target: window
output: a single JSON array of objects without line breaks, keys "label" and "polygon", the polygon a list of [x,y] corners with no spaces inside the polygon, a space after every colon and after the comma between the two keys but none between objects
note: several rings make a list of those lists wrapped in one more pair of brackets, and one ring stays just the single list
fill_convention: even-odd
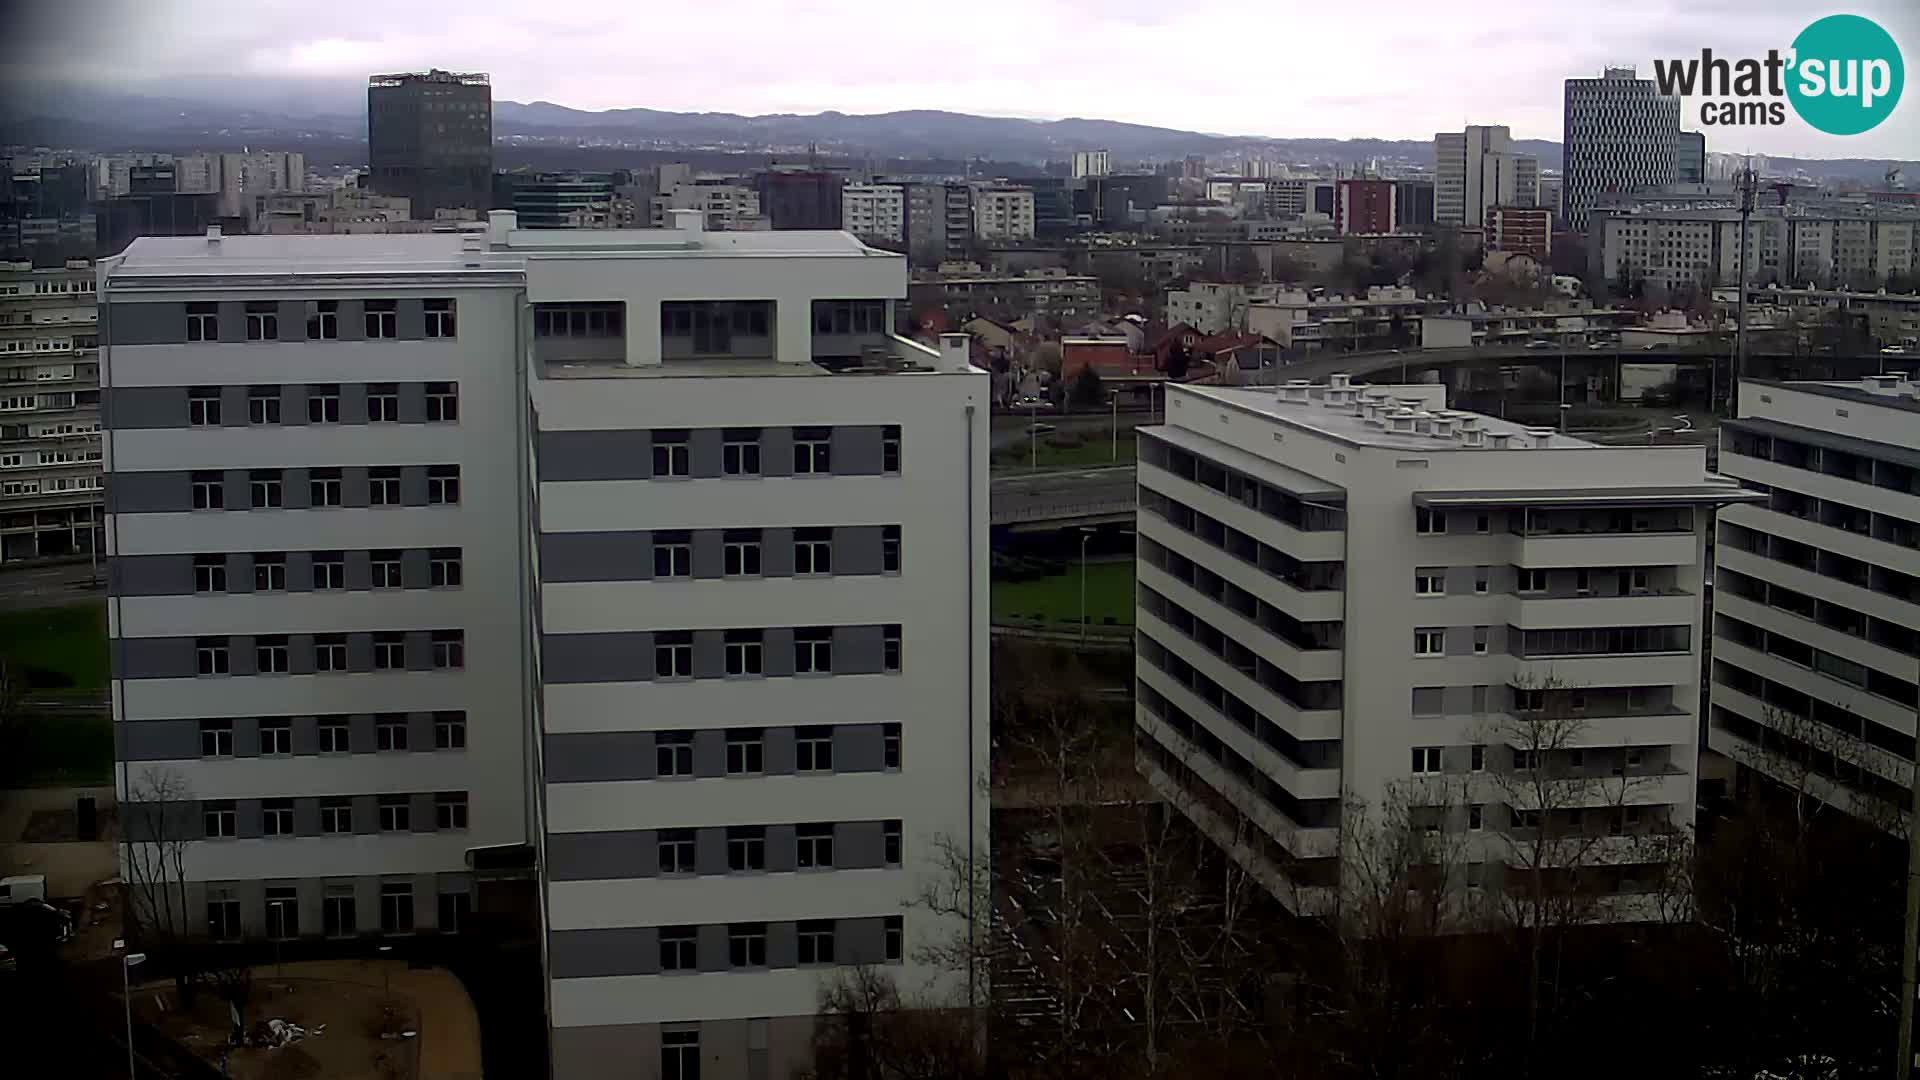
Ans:
[{"label": "window", "polygon": [[882,472],[888,474],[898,474],[901,470],[901,428],[896,425],[890,425],[883,428],[882,443]]},{"label": "window", "polygon": [[237,835],[237,814],[232,800],[210,800],[202,803],[204,835],[208,838],[231,838]]},{"label": "window", "polygon": [[1482,512],[1475,515],[1475,532],[1481,534],[1487,534],[1490,530],[1490,514]]},{"label": "window", "polygon": [[1548,590],[1548,572],[1543,569],[1531,569],[1521,568],[1518,572],[1518,590],[1522,593],[1542,593]]},{"label": "window", "polygon": [[241,937],[240,902],[226,890],[210,890],[207,905],[209,937],[215,940],[232,940]]},{"label": "window", "polygon": [[729,676],[757,676],[763,674],[763,653],[762,630],[727,630],[724,643],[726,672]]},{"label": "window", "polygon": [[1416,596],[1435,596],[1445,594],[1445,571],[1441,569],[1423,569],[1416,571],[1414,579]]},{"label": "window", "polygon": [[819,575],[830,574],[832,570],[832,529],[823,527],[794,529],[794,574],[799,575]]},{"label": "window", "polygon": [[456,334],[455,309],[454,302],[451,298],[428,298],[423,301],[425,325],[425,336],[429,338],[454,338]]},{"label": "window", "polygon": [[254,425],[278,424],[282,422],[280,391],[278,387],[268,387],[254,386],[248,390],[248,423]]},{"label": "window", "polygon": [[796,826],[797,859],[796,864],[800,869],[820,869],[833,867],[833,840],[834,826],[830,823],[810,823]]},{"label": "window", "polygon": [[411,933],[414,928],[414,910],[412,885],[406,882],[381,882],[381,928],[384,933]]},{"label": "window", "polygon": [[834,924],[832,920],[808,920],[797,923],[798,952],[796,957],[800,965],[820,964],[832,964],[834,960]]},{"label": "window", "polygon": [[283,479],[279,470],[252,470],[249,477],[250,506],[255,509],[279,508],[284,505]]},{"label": "window", "polygon": [[793,450],[794,455],[793,472],[797,475],[830,473],[830,428],[795,428]]},{"label": "window", "polygon": [[1644,594],[1650,591],[1650,576],[1648,571],[1644,569],[1632,569],[1629,574],[1628,592],[1632,594]]},{"label": "window", "polygon": [[1416,507],[1416,530],[1419,535],[1440,535],[1446,533],[1446,516],[1445,512],[1422,507]]},{"label": "window", "polygon": [[1486,748],[1484,744],[1475,744],[1470,749],[1470,767],[1473,772],[1481,772],[1485,770],[1485,764]]},{"label": "window", "polygon": [[291,836],[295,833],[293,800],[288,798],[262,799],[262,831],[264,836]]},{"label": "window", "polygon": [[366,339],[391,339],[397,337],[397,300],[377,300],[371,299],[364,302],[364,315],[365,335]]},{"label": "window", "polygon": [[438,548],[429,550],[429,585],[435,588],[458,588],[462,583],[462,552],[460,548]]},{"label": "window", "polygon": [[1546,704],[1546,691],[1541,688],[1514,688],[1513,693],[1513,706],[1516,712],[1535,712],[1542,711]]},{"label": "window", "polygon": [[349,720],[344,716],[320,716],[318,723],[319,752],[324,753],[349,753],[351,748]]},{"label": "window", "polygon": [[430,505],[454,505],[460,503],[460,469],[458,465],[437,465],[427,467],[427,500]]},{"label": "window", "polygon": [[1484,655],[1488,654],[1490,627],[1476,626],[1473,633],[1473,655]]},{"label": "window", "polygon": [[443,934],[458,933],[469,922],[471,915],[471,893],[441,893],[438,898],[438,931]]},{"label": "window", "polygon": [[355,899],[352,885],[328,885],[323,898],[323,921],[324,933],[331,937],[342,937],[354,935],[357,930]]},{"label": "window", "polygon": [[402,563],[401,554],[398,550],[387,549],[370,552],[370,576],[371,586],[376,589],[397,589],[403,587]]},{"label": "window", "polygon": [[340,422],[340,387],[336,384],[308,385],[307,395],[308,422],[312,424],[334,424]]},{"label": "window", "polygon": [[727,774],[732,775],[752,775],[764,772],[764,731],[758,728],[729,730],[726,737],[727,759]]},{"label": "window", "polygon": [[195,593],[214,593],[226,591],[226,557],[218,554],[203,554],[194,556]]},{"label": "window", "polygon": [[902,822],[897,819],[883,821],[883,863],[892,866],[899,866],[903,859],[903,835]]},{"label": "window", "polygon": [[464,792],[441,792],[435,794],[435,825],[438,830],[464,830],[468,828],[468,794]]},{"label": "window", "polygon": [[696,860],[695,834],[693,829],[665,829],[657,833],[658,870],[662,875],[683,874],[692,874],[696,872]]},{"label": "window", "polygon": [[310,506],[318,508],[343,506],[343,484],[342,471],[337,468],[317,468],[310,471],[309,477],[310,495]]},{"label": "window", "polygon": [[662,971],[691,971],[696,969],[697,928],[689,926],[662,927],[659,933],[660,955],[660,967]]},{"label": "window", "polygon": [[700,1080],[700,1047],[698,1029],[663,1029],[661,1033],[660,1066],[660,1080]]},{"label": "window", "polygon": [[281,553],[271,553],[263,552],[254,554],[253,558],[254,578],[254,590],[260,592],[285,591],[287,587],[286,568],[286,556]]},{"label": "window", "polygon": [[410,798],[405,795],[383,795],[378,797],[378,828],[384,832],[401,832],[408,831],[410,827]]},{"label": "window", "polygon": [[228,639],[224,637],[204,637],[196,639],[196,665],[197,673],[203,676],[226,675],[230,670],[229,647]]},{"label": "window", "polygon": [[292,754],[291,739],[291,719],[287,717],[270,717],[261,719],[258,724],[258,734],[261,756],[288,756]]},{"label": "window", "polygon": [[464,669],[464,632],[460,630],[436,630],[431,633],[432,664],[435,669],[446,670]]},{"label": "window", "polygon": [[883,628],[883,670],[888,673],[899,673],[902,669],[903,654],[902,629],[901,624],[886,624]]},{"label": "window", "polygon": [[435,750],[454,750],[465,749],[467,744],[467,721],[464,712],[454,711],[443,711],[434,713]]},{"label": "window", "polygon": [[684,631],[656,632],[654,642],[656,677],[662,679],[692,678],[692,633]]},{"label": "window", "polygon": [[313,588],[320,591],[344,589],[344,553],[336,551],[320,551],[313,554]]},{"label": "window", "polygon": [[534,332],[536,337],[622,337],[623,304],[543,304],[536,307],[534,315]]},{"label": "window", "polygon": [[760,433],[758,429],[726,429],[724,433],[722,466],[724,474],[730,476],[757,476],[761,474],[761,454]]},{"label": "window", "polygon": [[218,340],[218,304],[210,302],[198,302],[186,304],[186,336],[188,342],[213,342]]},{"label": "window", "polygon": [[655,738],[656,754],[656,775],[661,778],[688,777],[693,776],[693,733],[689,731],[669,731],[658,733]]},{"label": "window", "polygon": [[761,575],[761,532],[756,529],[731,529],[723,531],[723,573],[730,577],[752,577]]},{"label": "window", "polygon": [[1591,575],[1588,569],[1578,569],[1575,573],[1575,590],[1578,595],[1588,595],[1592,593]]},{"label": "window", "polygon": [[1490,567],[1476,567],[1475,575],[1474,592],[1481,595],[1487,594],[1490,586]]},{"label": "window", "polygon": [[729,941],[729,963],[735,968],[764,967],[766,963],[766,930],[764,922],[763,923],[733,924],[728,927]]},{"label": "window", "polygon": [[830,771],[833,767],[833,743],[832,730],[829,725],[799,727],[796,731],[795,752],[796,770],[802,772],[819,772]]},{"label": "window", "polygon": [[891,525],[882,528],[882,573],[896,574],[901,572],[901,526]]},{"label": "window", "polygon": [[895,915],[884,917],[884,959],[890,962],[897,962],[903,959],[904,949],[904,925],[903,916]]},{"label": "window", "polygon": [[457,384],[450,382],[428,382],[426,386],[426,418],[428,422],[441,423],[451,423],[458,421],[458,405]]},{"label": "window", "polygon": [[1571,689],[1567,694],[1569,710],[1573,712],[1584,712],[1587,708],[1588,700],[1586,691],[1582,689]]},{"label": "window", "polygon": [[690,475],[689,433],[684,430],[657,430],[652,433],[652,473],[654,477],[686,477]]},{"label": "window", "polygon": [[224,480],[219,472],[204,471],[193,473],[191,477],[192,501],[192,508],[197,510],[224,509]]},{"label": "window", "polygon": [[1436,628],[1415,629],[1414,636],[1414,655],[1421,657],[1434,657],[1444,655],[1445,647],[1445,630]]},{"label": "window", "polygon": [[1514,771],[1526,772],[1538,769],[1541,761],[1541,756],[1539,750],[1529,749],[1514,749],[1512,753],[1512,767]]},{"label": "window", "polygon": [[369,469],[369,503],[375,506],[396,506],[401,504],[401,470],[397,467],[376,467]]},{"label": "window", "polygon": [[382,713],[375,718],[376,751],[392,752],[407,751],[409,742],[407,718],[404,714],[394,713]]},{"label": "window", "polygon": [[308,340],[330,340],[338,338],[338,301],[311,301],[308,306],[307,334]]},{"label": "window", "polygon": [[691,577],[692,550],[690,533],[678,530],[655,531],[652,536],[653,546],[654,578],[682,578]]},{"label": "window", "polygon": [[1468,808],[1468,817],[1467,826],[1470,831],[1482,831],[1484,818],[1484,808],[1482,804],[1471,804]]},{"label": "window", "polygon": [[199,722],[201,745],[201,756],[206,757],[225,757],[232,756],[234,752],[233,739],[233,727],[231,719],[208,719]]},{"label": "window", "polygon": [[896,770],[902,767],[902,732],[900,723],[887,723],[882,725],[883,737],[883,767],[890,770]]},{"label": "window", "polygon": [[277,940],[291,939],[297,937],[299,933],[297,889],[288,887],[268,887],[265,892],[265,907],[267,934],[271,938]]},{"label": "window", "polygon": [[367,411],[369,423],[397,422],[399,418],[399,402],[397,385],[392,383],[378,383],[367,386]]},{"label": "window", "polygon": [[1441,773],[1441,747],[1413,747],[1411,753],[1412,761],[1411,770],[1414,775],[1433,774]]},{"label": "window", "polygon": [[802,628],[795,631],[795,673],[800,674],[828,674],[832,672],[832,632],[830,628]]},{"label": "window", "polygon": [[196,387],[189,390],[188,406],[189,422],[190,426],[218,426],[222,423],[221,414],[221,396],[218,388]]},{"label": "window", "polygon": [[765,869],[765,829],[760,826],[730,826],[727,831],[728,869],[737,872],[761,871]]}]

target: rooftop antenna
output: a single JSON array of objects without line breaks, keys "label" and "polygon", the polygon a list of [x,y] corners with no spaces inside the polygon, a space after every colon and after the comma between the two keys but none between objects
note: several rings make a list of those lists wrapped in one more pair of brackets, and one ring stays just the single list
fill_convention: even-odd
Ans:
[{"label": "rooftop antenna", "polygon": [[1738,400],[1737,395],[1746,351],[1748,282],[1747,261],[1749,226],[1754,206],[1758,178],[1749,157],[1745,159],[1737,180],[1737,187],[1740,198],[1740,221],[1736,342],[1729,383],[1729,417],[1737,417]]}]

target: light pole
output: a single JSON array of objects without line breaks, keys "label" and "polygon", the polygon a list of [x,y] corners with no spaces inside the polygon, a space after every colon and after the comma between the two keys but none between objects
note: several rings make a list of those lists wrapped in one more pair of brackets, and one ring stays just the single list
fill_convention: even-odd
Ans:
[{"label": "light pole", "polygon": [[130,968],[146,961],[145,953],[125,953],[125,940],[116,938],[113,946],[114,950],[121,953],[123,981],[123,1004],[125,1016],[125,1034],[127,1045],[128,1080],[136,1080],[135,1063],[131,1019]]},{"label": "light pole", "polygon": [[1117,463],[1117,422],[1118,394],[1117,390],[1111,394],[1112,418],[1112,461]]},{"label": "light pole", "polygon": [[1087,545],[1095,531],[1092,527],[1083,526],[1080,530],[1081,534],[1080,568],[1080,643],[1084,646],[1087,635],[1087,605],[1086,596],[1087,574]]},{"label": "light pole", "polygon": [[377,950],[380,955],[383,975],[383,1008],[387,1015],[391,1016],[393,1010],[391,998],[390,983],[390,959],[389,955],[392,951],[392,945],[380,945]]},{"label": "light pole", "polygon": [[1029,413],[1030,471],[1037,470],[1037,398],[1029,401]]}]

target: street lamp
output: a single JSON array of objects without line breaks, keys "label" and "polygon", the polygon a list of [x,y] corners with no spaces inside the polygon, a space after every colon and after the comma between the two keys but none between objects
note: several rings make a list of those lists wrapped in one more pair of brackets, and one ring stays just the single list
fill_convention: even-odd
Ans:
[{"label": "street lamp", "polygon": [[130,968],[146,961],[146,954],[137,952],[131,953],[124,952],[126,945],[124,939],[116,939],[113,944],[114,951],[121,953],[123,981],[123,1002],[127,1048],[128,1075],[130,1080],[137,1080],[135,1065],[131,1019]]},{"label": "street lamp", "polygon": [[1037,470],[1037,406],[1038,400],[1036,396],[1029,401],[1029,413],[1030,471]]},{"label": "street lamp", "polygon": [[383,1008],[390,1017],[393,1010],[391,998],[390,983],[390,957],[388,956],[392,951],[392,945],[381,945],[376,949],[380,955],[383,975]]},{"label": "street lamp", "polygon": [[1117,422],[1118,394],[1117,390],[1111,394],[1112,418],[1112,456],[1111,460],[1117,463]]},{"label": "street lamp", "polygon": [[1080,644],[1085,645],[1087,634],[1087,602],[1086,597],[1087,575],[1087,546],[1096,529],[1083,525],[1080,529],[1081,537],[1080,558]]}]

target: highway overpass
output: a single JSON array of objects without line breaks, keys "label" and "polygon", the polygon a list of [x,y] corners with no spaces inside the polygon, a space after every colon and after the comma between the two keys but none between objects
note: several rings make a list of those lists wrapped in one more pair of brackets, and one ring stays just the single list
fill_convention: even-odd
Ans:
[{"label": "highway overpass", "polygon": [[1135,468],[1130,465],[1103,468],[994,476],[991,487],[990,518],[992,526],[1016,531],[1049,530],[1071,525],[1133,522],[1136,501]]}]

